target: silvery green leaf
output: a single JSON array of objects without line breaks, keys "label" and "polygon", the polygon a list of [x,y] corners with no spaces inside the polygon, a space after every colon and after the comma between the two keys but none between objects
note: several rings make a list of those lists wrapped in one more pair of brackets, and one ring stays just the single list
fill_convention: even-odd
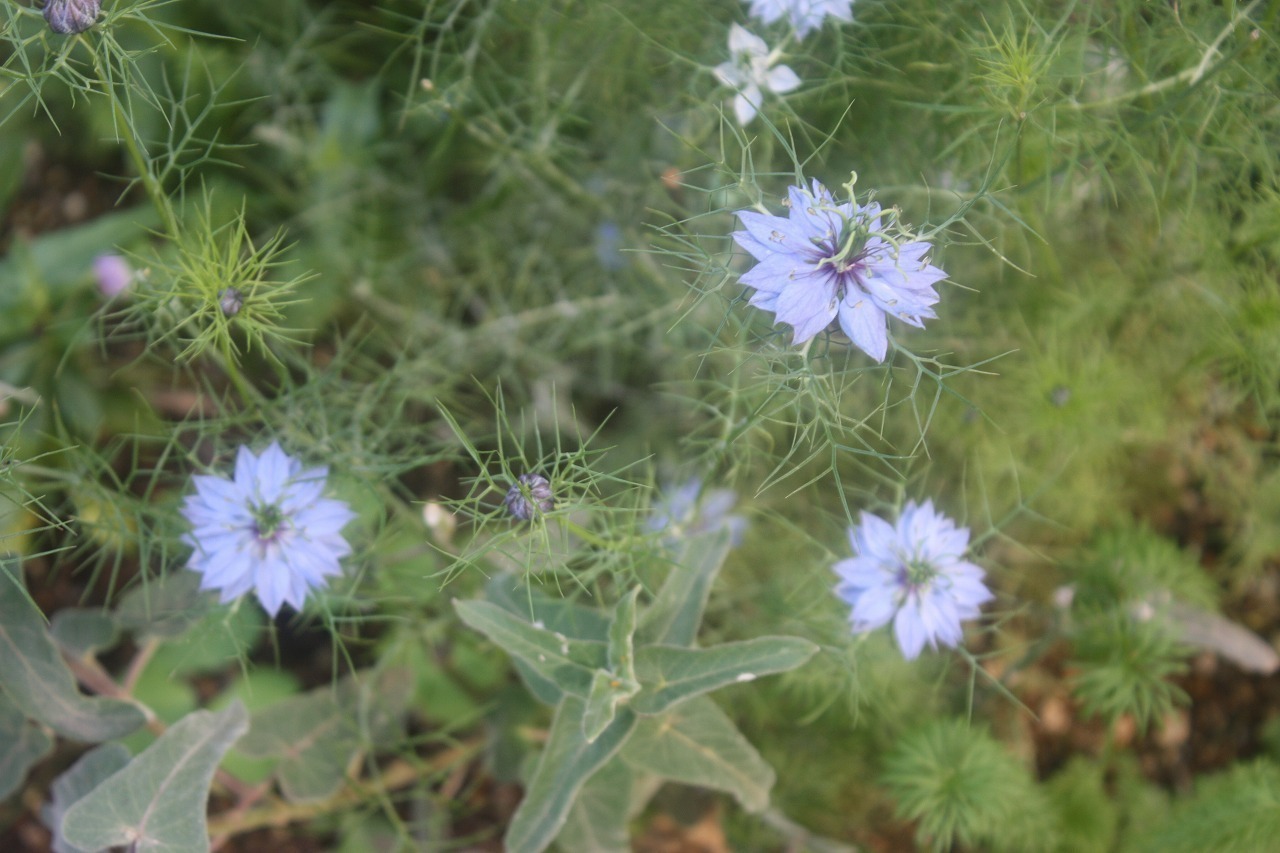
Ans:
[{"label": "silvery green leaf", "polygon": [[7,798],[22,785],[28,771],[52,749],[53,743],[45,731],[28,721],[19,709],[0,692],[0,800]]},{"label": "silvery green leaf", "polygon": [[225,752],[248,729],[248,714],[238,700],[221,712],[195,711],[183,718],[122,769],[110,776],[68,809],[62,823],[63,838],[69,844],[89,850],[123,845],[138,853],[154,851],[189,853],[209,850],[206,815],[208,795],[212,777]]},{"label": "silvery green leaf", "polygon": [[0,686],[18,708],[28,717],[46,724],[68,738],[89,742],[98,742],[126,735],[145,724],[144,713],[134,704],[113,699],[87,696],[80,693],[71,672],[63,660],[46,627],[43,617],[29,600],[13,575],[0,571]]},{"label": "silvery green leaf", "polygon": [[119,634],[119,627],[111,613],[96,608],[63,608],[54,613],[50,621],[50,631],[54,640],[64,653],[73,658],[86,658],[114,645]]},{"label": "silvery green leaf", "polygon": [[624,763],[616,758],[603,765],[581,788],[555,841],[559,849],[566,851],[591,851],[595,853],[629,853],[632,849],[627,828],[635,773]]},{"label": "silvery green leaf", "polygon": [[129,762],[131,755],[128,749],[118,742],[111,742],[99,746],[81,756],[72,766],[55,780],[50,790],[51,800],[42,808],[41,819],[53,833],[52,850],[56,853],[93,853],[89,850],[69,844],[62,836],[61,825],[66,811],[104,780],[121,769]]},{"label": "silvery green leaf", "polygon": [[620,754],[621,759],[634,769],[686,784],[721,790],[732,794],[747,811],[756,812],[767,807],[775,775],[773,770],[738,730],[732,721],[709,697],[702,696],[681,704],[664,714],[641,718],[636,730]]},{"label": "silvery green leaf", "polygon": [[584,699],[590,694],[594,671],[606,667],[608,649],[604,643],[574,639],[560,633],[536,626],[494,604],[482,601],[455,601],[455,608],[463,622],[486,636],[510,655],[521,660],[540,676],[565,692]]},{"label": "silvery green leaf", "polygon": [[588,743],[583,734],[582,720],[585,707],[583,701],[567,695],[557,708],[546,744],[521,802],[508,829],[505,840],[508,853],[536,853],[545,849],[559,833],[580,790],[596,771],[616,753],[634,729],[637,717],[624,707],[595,741]]},{"label": "silvery green leaf", "polygon": [[702,649],[671,646],[643,646],[637,652],[637,677],[643,688],[627,705],[638,714],[658,714],[683,701],[730,684],[750,681],[760,676],[790,670],[806,662],[817,650],[817,646],[803,639],[791,637],[764,637]]}]

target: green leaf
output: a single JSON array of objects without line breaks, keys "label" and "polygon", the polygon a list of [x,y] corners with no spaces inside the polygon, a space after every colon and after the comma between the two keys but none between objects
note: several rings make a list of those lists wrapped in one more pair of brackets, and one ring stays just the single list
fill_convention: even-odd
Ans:
[{"label": "green leaf", "polygon": [[567,695],[557,709],[551,725],[548,741],[505,838],[508,853],[536,853],[545,849],[560,831],[581,788],[594,773],[619,750],[634,729],[637,717],[624,707],[594,742],[588,743],[583,734],[582,720],[585,707],[583,701]]},{"label": "green leaf", "polygon": [[93,853],[69,843],[62,837],[61,825],[66,811],[103,781],[127,765],[132,756],[127,748],[116,741],[101,745],[86,753],[52,783],[49,801],[41,810],[41,819],[53,834],[52,850],[56,853]]},{"label": "green leaf", "polygon": [[608,762],[595,773],[580,790],[555,841],[560,849],[566,851],[591,851],[595,853],[628,853],[632,850],[627,826],[631,805],[631,795],[635,780],[632,770],[620,760],[615,759]]},{"label": "green leaf", "polygon": [[455,601],[455,608],[463,622],[486,636],[510,655],[522,661],[540,676],[565,692],[585,699],[590,693],[594,671],[606,665],[606,647],[603,643],[574,639],[553,631],[540,628],[487,601]]},{"label": "green leaf", "polygon": [[0,693],[0,800],[5,799],[22,785],[28,771],[52,749],[52,740],[43,730],[29,722],[18,708],[9,702],[4,695]]},{"label": "green leaf", "polygon": [[714,531],[690,536],[682,542],[683,546],[655,599],[646,609],[640,621],[637,637],[644,645],[664,645],[691,646],[696,636],[712,585],[730,550],[730,532],[725,526]]},{"label": "green leaf", "polygon": [[0,685],[19,709],[28,717],[44,723],[66,737],[80,741],[97,742],[122,736],[142,726],[146,722],[144,713],[135,705],[114,699],[88,697],[81,694],[69,669],[62,659],[44,623],[43,617],[27,597],[18,580],[6,571],[0,571]]},{"label": "green leaf", "polygon": [[114,646],[119,634],[119,627],[111,613],[96,608],[62,608],[54,614],[50,622],[50,631],[54,640],[64,653],[73,658],[87,658],[99,651]]},{"label": "green leaf", "polygon": [[114,846],[126,846],[132,851],[172,851],[178,853],[209,850],[206,817],[208,794],[212,777],[225,751],[248,729],[248,714],[240,703],[234,703],[222,712],[196,711],[177,723],[128,765],[104,781],[67,810],[62,826],[63,838],[72,845],[93,850]]},{"label": "green leaf", "polygon": [[292,802],[316,802],[333,796],[346,783],[348,766],[356,755],[398,737],[400,723],[412,693],[412,679],[401,669],[388,669],[372,676],[366,671],[361,678],[349,677],[334,685],[327,685],[268,707],[254,715],[251,729],[237,748],[237,752],[254,757],[277,756],[281,758],[276,770],[284,796]]},{"label": "green leaf", "polygon": [[586,702],[583,718],[583,733],[588,743],[593,742],[614,719],[619,706],[625,703],[641,689],[637,681],[624,679],[604,670],[597,670],[593,676],[590,693]]},{"label": "green leaf", "polygon": [[730,718],[708,697],[703,696],[684,703],[662,715],[641,718],[635,732],[619,755],[632,768],[686,784],[721,790],[732,794],[748,812],[757,812],[767,807],[771,788],[775,779],[774,771],[738,730]]},{"label": "green leaf", "polygon": [[209,610],[212,599],[209,593],[199,590],[200,575],[192,571],[177,571],[160,578],[151,579],[135,587],[123,596],[116,610],[116,618],[125,629],[136,634],[164,639],[171,639],[183,635],[202,619]]},{"label": "green leaf", "polygon": [[636,602],[641,588],[635,587],[617,603],[609,630],[607,655],[609,671],[621,678],[635,681],[633,639],[636,629]]},{"label": "green leaf", "polygon": [[658,714],[685,700],[730,684],[752,681],[758,676],[790,670],[806,662],[817,650],[817,646],[803,639],[791,637],[763,637],[747,641],[726,644],[706,649],[697,649],[672,646],[645,646],[637,651],[637,676],[644,689],[630,701],[629,707],[639,714]]}]

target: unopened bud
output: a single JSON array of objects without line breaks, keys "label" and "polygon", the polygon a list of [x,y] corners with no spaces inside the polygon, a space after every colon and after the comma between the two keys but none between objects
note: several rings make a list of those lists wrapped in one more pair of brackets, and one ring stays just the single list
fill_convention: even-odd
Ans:
[{"label": "unopened bud", "polygon": [[93,271],[99,290],[103,297],[110,299],[120,295],[129,289],[133,283],[135,276],[134,272],[128,263],[123,257],[113,254],[104,254],[96,257],[93,263]]},{"label": "unopened bud", "polygon": [[554,499],[550,483],[546,478],[538,474],[522,474],[511,487],[504,500],[504,505],[511,515],[523,521],[531,520],[534,516],[549,512],[554,508]]},{"label": "unopened bud", "polygon": [[240,291],[234,287],[229,287],[222,290],[219,295],[219,305],[224,315],[228,317],[232,317],[239,313],[243,306],[243,297]]},{"label": "unopened bud", "polygon": [[50,28],[55,32],[61,34],[77,34],[90,28],[96,21],[101,5],[101,0],[47,0],[43,9],[43,14]]}]

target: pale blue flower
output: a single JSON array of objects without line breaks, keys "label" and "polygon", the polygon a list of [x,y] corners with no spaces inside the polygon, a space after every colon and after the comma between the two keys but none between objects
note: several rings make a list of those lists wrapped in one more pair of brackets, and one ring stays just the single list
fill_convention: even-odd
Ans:
[{"label": "pale blue flower", "polygon": [[784,65],[773,67],[779,58],[778,51],[770,52],[766,42],[734,23],[730,29],[728,43],[731,61],[719,64],[713,71],[721,83],[737,92],[732,102],[736,118],[740,126],[745,126],[754,119],[763,102],[763,89],[780,95],[800,87],[802,82],[792,69]]},{"label": "pale blue flower", "polygon": [[217,476],[194,476],[196,493],[187,497],[182,512],[195,528],[182,539],[195,549],[187,567],[203,575],[201,588],[220,590],[223,603],[254,590],[266,611],[274,617],[285,602],[300,611],[310,590],[327,584],[326,577],[341,574],[340,559],[352,551],[340,530],[356,516],[345,502],[322,497],[327,475],[327,467],[304,469],[299,461],[286,455],[275,442],[258,457],[244,445],[238,451],[233,479]]},{"label": "pale blue flower", "polygon": [[745,518],[730,513],[736,501],[736,493],[728,489],[712,489],[703,494],[703,483],[698,477],[692,477],[679,487],[664,487],[660,498],[654,505],[652,513],[646,521],[646,526],[652,533],[665,532],[673,537],[683,533],[697,534],[712,531],[723,527],[729,529],[731,545],[740,545],[748,524]]},{"label": "pale blue flower", "polygon": [[119,255],[113,254],[103,254],[96,257],[93,262],[93,273],[102,297],[109,299],[118,296],[131,288],[135,279],[135,273],[126,259]]},{"label": "pale blue flower", "polygon": [[798,38],[803,39],[812,31],[821,27],[828,16],[847,23],[853,21],[852,8],[853,0],[750,0],[750,14],[766,24],[770,24],[782,18],[786,18],[795,30]]},{"label": "pale blue flower", "polygon": [[979,617],[981,605],[994,597],[983,582],[984,570],[964,558],[970,533],[934,510],[931,500],[919,506],[912,500],[903,509],[895,526],[872,514],[863,512],[858,526],[848,531],[855,557],[835,563],[834,569],[841,579],[834,591],[851,606],[850,623],[855,634],[875,630],[892,621],[897,642],[906,660],[917,658],[926,643],[936,650],[938,643],[954,647],[962,640],[961,621]]},{"label": "pale blue flower", "polygon": [[43,14],[50,28],[55,32],[61,34],[77,34],[90,28],[96,21],[100,10],[101,0],[47,0],[43,9]]},{"label": "pale blue flower", "polygon": [[937,317],[932,308],[939,298],[932,285],[948,276],[925,258],[932,247],[929,242],[905,239],[890,242],[881,235],[881,207],[877,204],[836,203],[827,189],[815,179],[811,192],[794,186],[789,189],[789,216],[781,217],[744,209],[736,214],[747,230],[734,232],[733,239],[760,263],[740,277],[741,282],[756,290],[749,303],[775,314],[776,320],[793,326],[793,343],[800,344],[817,335],[834,320],[857,347],[879,362],[885,359],[888,345],[887,314],[921,328],[924,319]]}]

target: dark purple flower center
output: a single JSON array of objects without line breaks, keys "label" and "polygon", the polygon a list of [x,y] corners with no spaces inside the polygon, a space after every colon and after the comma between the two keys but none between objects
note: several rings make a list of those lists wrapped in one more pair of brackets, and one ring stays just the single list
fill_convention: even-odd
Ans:
[{"label": "dark purple flower center", "polygon": [[287,517],[278,505],[255,505],[252,509],[254,533],[261,544],[270,544],[278,539],[286,526]]},{"label": "dark purple flower center", "polygon": [[927,586],[937,577],[939,573],[935,565],[928,561],[917,557],[904,559],[898,571],[898,583],[912,592],[916,591]]}]

